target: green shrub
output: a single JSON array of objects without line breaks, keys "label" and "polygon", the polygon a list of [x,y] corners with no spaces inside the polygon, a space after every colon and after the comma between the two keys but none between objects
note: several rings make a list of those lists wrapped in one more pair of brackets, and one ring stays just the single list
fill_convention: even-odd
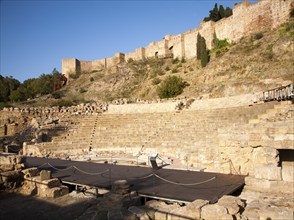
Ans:
[{"label": "green shrub", "polygon": [[191,67],[189,67],[189,71],[191,72],[195,70]]},{"label": "green shrub", "polygon": [[290,17],[293,18],[294,18],[294,8],[292,8],[290,12]]},{"label": "green shrub", "polygon": [[176,58],[172,60],[172,64],[175,64],[179,62],[179,60],[180,59]]},{"label": "green shrub", "polygon": [[66,107],[75,105],[75,103],[73,101],[69,100],[59,100],[57,101],[52,103],[52,106],[58,106],[62,107],[65,106]]},{"label": "green shrub", "polygon": [[52,93],[52,97],[55,99],[61,99],[59,98],[63,97],[63,93],[60,91],[56,91]]},{"label": "green shrub", "polygon": [[257,32],[259,33],[255,33],[254,38],[255,40],[259,40],[260,39],[264,37],[262,36],[264,36],[262,32]]},{"label": "green shrub", "polygon": [[172,71],[172,73],[177,73],[178,71],[178,69],[177,68],[173,68]]},{"label": "green shrub", "polygon": [[180,62],[177,66],[177,68],[183,67],[182,66],[182,64]]},{"label": "green shrub", "polygon": [[153,69],[153,70],[150,75],[151,78],[153,78],[159,75],[160,76],[164,75],[166,73],[161,69]]},{"label": "green shrub", "polygon": [[294,23],[293,21],[291,22],[287,22],[281,25],[281,26],[279,31],[280,35],[284,35],[285,36],[290,37],[290,39],[294,41]]},{"label": "green shrub", "polygon": [[158,78],[154,78],[152,81],[153,86],[154,85],[157,85],[162,81]]},{"label": "green shrub", "polygon": [[268,58],[270,60],[272,60],[274,55],[273,52],[273,44],[269,44],[266,49],[266,54],[265,52],[266,58]]},{"label": "green shrub", "polygon": [[87,90],[83,88],[80,88],[79,92],[82,93],[88,92],[87,91]]},{"label": "green shrub", "polygon": [[184,57],[182,57],[181,62],[182,63],[186,63],[186,61]]},{"label": "green shrub", "polygon": [[80,72],[74,72],[76,73],[71,73],[69,74],[69,78],[74,79],[78,79],[81,74]]},{"label": "green shrub", "polygon": [[135,61],[131,58],[130,57],[127,61],[127,63],[133,63]]},{"label": "green shrub", "polygon": [[189,85],[180,77],[174,76],[168,76],[160,85],[158,88],[157,93],[160,98],[169,98],[174,97],[181,94],[182,93],[184,88]]},{"label": "green shrub", "polygon": [[90,82],[94,82],[94,78],[92,76],[90,79]]},{"label": "green shrub", "polygon": [[214,40],[214,47],[210,52],[210,54],[216,54],[218,56],[227,51],[229,46],[231,45],[228,41],[227,39],[221,39],[223,40],[216,38]]},{"label": "green shrub", "polygon": [[169,71],[170,69],[169,65],[168,67],[167,65],[165,68],[165,71]]}]

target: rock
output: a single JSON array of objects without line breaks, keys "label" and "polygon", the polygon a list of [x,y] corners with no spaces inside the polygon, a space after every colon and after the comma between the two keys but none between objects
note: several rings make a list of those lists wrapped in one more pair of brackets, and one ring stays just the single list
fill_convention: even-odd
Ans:
[{"label": "rock", "polygon": [[293,193],[293,182],[281,181],[273,181],[261,179],[257,179],[249,176],[245,178],[245,189],[259,192],[263,192],[282,193]]},{"label": "rock", "polygon": [[244,201],[243,203],[240,198],[232,196],[225,195],[220,199],[218,200],[218,204],[221,206],[225,207],[228,211],[228,213],[232,215],[237,215],[235,214],[239,213],[240,209],[245,207]]},{"label": "rock", "polygon": [[262,165],[255,168],[254,176],[259,179],[274,180],[282,180],[281,169],[281,167],[279,167],[272,165]]},{"label": "rock", "polygon": [[209,202],[210,201],[198,199],[200,200],[196,200],[186,206],[182,207],[180,207],[171,212],[170,217],[171,220],[192,219],[200,219],[201,213],[201,208],[209,203]]},{"label": "rock", "polygon": [[28,178],[38,176],[39,174],[39,172],[37,168],[33,167],[34,168],[30,168],[22,170],[22,172],[24,175],[24,176]]},{"label": "rock", "polygon": [[127,181],[125,180],[117,180],[113,183],[112,188],[112,193],[119,194],[123,195],[129,193],[130,191],[129,187],[130,187]]},{"label": "rock", "polygon": [[135,206],[130,206],[128,210],[135,215],[137,219],[142,220],[149,220],[149,216],[147,215],[146,211]]},{"label": "rock", "polygon": [[259,213],[260,219],[260,220],[277,219],[285,219],[283,220],[290,219],[294,219],[293,210],[293,206],[292,208],[280,207],[265,207],[261,208]]},{"label": "rock", "polygon": [[40,181],[48,180],[52,178],[51,171],[47,170],[42,170],[40,173]]},{"label": "rock", "polygon": [[38,186],[38,194],[40,197],[55,198],[59,197],[61,196],[61,192],[63,190],[59,187],[49,188],[39,188]]},{"label": "rock", "polygon": [[22,175],[17,171],[6,171],[8,172],[4,172],[0,173],[0,175],[1,181],[4,187],[10,189],[15,188],[20,186],[23,179]]},{"label": "rock", "polygon": [[202,206],[201,213],[201,218],[207,220],[216,220],[214,219],[223,220],[232,220],[234,219],[232,215],[228,214],[228,212],[226,208],[217,204],[210,204],[203,207]]},{"label": "rock", "polygon": [[253,150],[252,158],[252,162],[255,164],[260,164],[267,165],[269,164],[278,165],[278,152],[276,149],[269,147],[258,147]]},{"label": "rock", "polygon": [[34,128],[36,128],[36,129],[40,127],[40,125],[36,118],[33,118],[31,121],[30,125]]},{"label": "rock", "polygon": [[54,178],[53,179],[45,180],[41,181],[41,183],[38,183],[38,188],[52,188],[61,186],[61,184],[59,180],[60,179]]},{"label": "rock", "polygon": [[283,165],[282,168],[282,177],[283,181],[285,181],[294,182],[294,165]]}]

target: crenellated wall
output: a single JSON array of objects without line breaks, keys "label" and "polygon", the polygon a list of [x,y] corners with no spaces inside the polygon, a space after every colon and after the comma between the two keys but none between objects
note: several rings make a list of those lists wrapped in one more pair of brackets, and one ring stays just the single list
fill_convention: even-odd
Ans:
[{"label": "crenellated wall", "polygon": [[194,58],[197,56],[196,49],[198,32],[206,39],[206,44],[208,49],[213,48],[213,42],[214,32],[219,39],[226,39],[232,42],[237,40],[245,36],[262,31],[275,28],[284,22],[289,18],[291,7],[294,7],[294,0],[261,0],[256,3],[252,3],[245,1],[238,4],[233,7],[233,15],[227,18],[224,18],[217,22],[210,21],[201,23],[198,28],[174,36],[170,35],[166,35],[161,41],[156,42],[152,42],[147,46],[143,48],[137,48],[134,52],[130,52],[126,54],[118,53],[113,57],[92,61],[80,61],[74,58],[62,60],[62,73],[68,77],[69,73],[80,71],[87,71],[87,72],[101,68],[106,68],[126,62],[130,59],[137,60],[153,57],[157,57],[162,58],[166,57],[183,58]]}]

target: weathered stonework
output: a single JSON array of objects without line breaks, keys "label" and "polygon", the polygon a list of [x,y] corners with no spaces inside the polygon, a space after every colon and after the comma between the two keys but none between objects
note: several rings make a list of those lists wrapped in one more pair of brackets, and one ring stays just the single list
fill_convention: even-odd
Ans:
[{"label": "weathered stonework", "polygon": [[166,57],[183,58],[193,58],[197,56],[196,52],[197,38],[198,32],[205,38],[207,46],[210,50],[213,46],[213,40],[214,32],[219,39],[226,39],[232,42],[237,40],[245,36],[265,30],[275,28],[284,22],[289,18],[292,0],[261,0],[256,3],[250,3],[246,1],[239,3],[233,7],[233,15],[227,18],[224,18],[217,22],[210,21],[201,23],[198,28],[184,32],[186,33],[175,35],[167,35],[160,41],[156,42],[152,42],[147,46],[143,48],[137,48],[134,52],[130,52],[126,54],[121,53],[117,53],[114,57],[91,61],[81,61],[74,58],[62,60],[62,73],[68,77],[70,73],[79,72],[89,72],[94,70],[98,70],[102,68],[107,68],[118,64],[126,62],[130,59],[137,60],[153,57],[157,57],[162,58]]}]

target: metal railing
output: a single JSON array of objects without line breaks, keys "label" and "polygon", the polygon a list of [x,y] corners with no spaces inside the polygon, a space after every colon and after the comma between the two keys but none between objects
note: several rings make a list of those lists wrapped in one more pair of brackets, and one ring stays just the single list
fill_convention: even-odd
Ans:
[{"label": "metal railing", "polygon": [[289,100],[294,99],[294,84],[289,84],[289,85],[281,87],[276,88],[274,89],[268,90],[264,92],[263,93],[262,101],[266,102],[273,101],[278,101]]}]

